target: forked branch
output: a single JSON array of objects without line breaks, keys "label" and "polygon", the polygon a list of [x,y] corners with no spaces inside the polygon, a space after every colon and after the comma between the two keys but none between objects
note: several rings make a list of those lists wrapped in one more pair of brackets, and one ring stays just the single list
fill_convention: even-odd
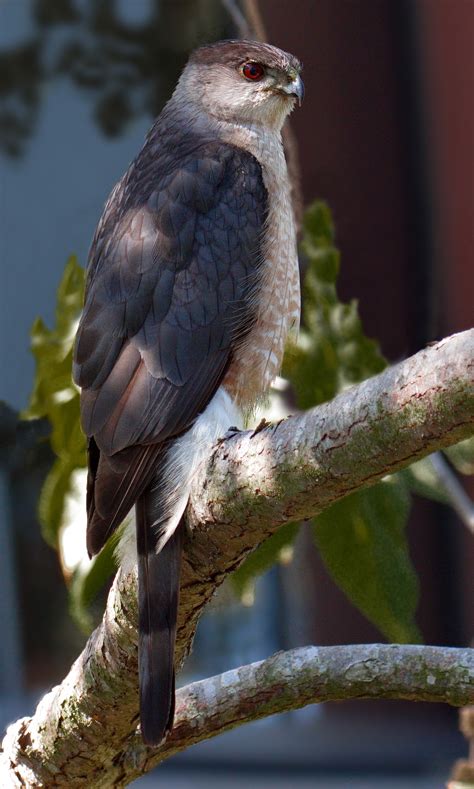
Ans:
[{"label": "forked branch", "polygon": [[[474,329],[444,340],[379,375],[348,390],[329,403],[260,430],[238,434],[220,443],[194,485],[187,517],[194,534],[187,542],[182,573],[177,658],[180,664],[188,652],[201,611],[225,577],[240,564],[246,555],[285,522],[312,516],[344,496],[366,486],[432,452],[472,435],[474,419]],[[435,650],[430,647],[342,647],[291,652],[287,654],[180,691],[176,731],[159,752],[147,750],[137,740],[136,578],[119,574],[112,587],[102,625],[95,631],[64,682],[43,699],[33,717],[20,720],[10,728],[0,760],[0,786],[123,786],[147,768],[184,746],[245,721],[321,699],[367,696],[440,700],[461,705],[473,700],[473,664],[470,650]],[[265,676],[273,689],[267,696],[257,694],[255,684]]]}]

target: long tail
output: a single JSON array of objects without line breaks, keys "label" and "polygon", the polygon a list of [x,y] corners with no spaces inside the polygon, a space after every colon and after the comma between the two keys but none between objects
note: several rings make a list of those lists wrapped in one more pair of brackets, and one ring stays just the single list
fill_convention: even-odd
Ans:
[{"label": "long tail", "polygon": [[143,741],[149,745],[158,745],[173,725],[175,701],[175,683],[174,656],[183,530],[184,526],[182,521],[158,554],[156,548],[157,539],[152,526],[150,494],[146,491],[136,502],[136,519],[139,591],[139,673],[141,729]]}]

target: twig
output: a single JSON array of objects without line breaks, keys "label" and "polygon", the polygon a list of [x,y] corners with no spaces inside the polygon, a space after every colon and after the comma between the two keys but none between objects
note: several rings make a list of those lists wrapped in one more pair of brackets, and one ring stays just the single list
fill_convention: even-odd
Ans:
[{"label": "twig", "polygon": [[222,4],[228,12],[238,33],[240,38],[249,40],[254,38],[250,25],[235,0],[222,0]]},{"label": "twig", "polygon": [[430,456],[430,461],[437,475],[439,482],[446,493],[453,508],[460,519],[474,535],[474,504],[464,489],[461,483],[445,458],[442,453],[438,452]]}]

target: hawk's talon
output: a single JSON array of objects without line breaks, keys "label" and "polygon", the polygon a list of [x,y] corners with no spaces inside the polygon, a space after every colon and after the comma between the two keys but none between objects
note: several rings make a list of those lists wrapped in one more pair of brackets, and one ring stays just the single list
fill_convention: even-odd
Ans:
[{"label": "hawk's talon", "polygon": [[216,442],[217,445],[222,444],[230,438],[234,438],[238,433],[244,432],[234,425],[230,425],[225,432],[224,435],[219,437]]}]

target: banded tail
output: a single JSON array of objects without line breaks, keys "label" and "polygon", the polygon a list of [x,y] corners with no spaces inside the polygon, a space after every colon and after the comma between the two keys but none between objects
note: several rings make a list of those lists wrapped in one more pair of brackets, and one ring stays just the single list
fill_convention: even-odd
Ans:
[{"label": "banded tail", "polygon": [[139,673],[141,730],[144,743],[157,746],[172,728],[175,704],[175,681],[174,658],[183,531],[184,525],[182,520],[160,552],[156,553],[157,538],[156,515],[152,518],[151,492],[145,491],[136,502],[136,528],[138,563],[139,603]]}]

